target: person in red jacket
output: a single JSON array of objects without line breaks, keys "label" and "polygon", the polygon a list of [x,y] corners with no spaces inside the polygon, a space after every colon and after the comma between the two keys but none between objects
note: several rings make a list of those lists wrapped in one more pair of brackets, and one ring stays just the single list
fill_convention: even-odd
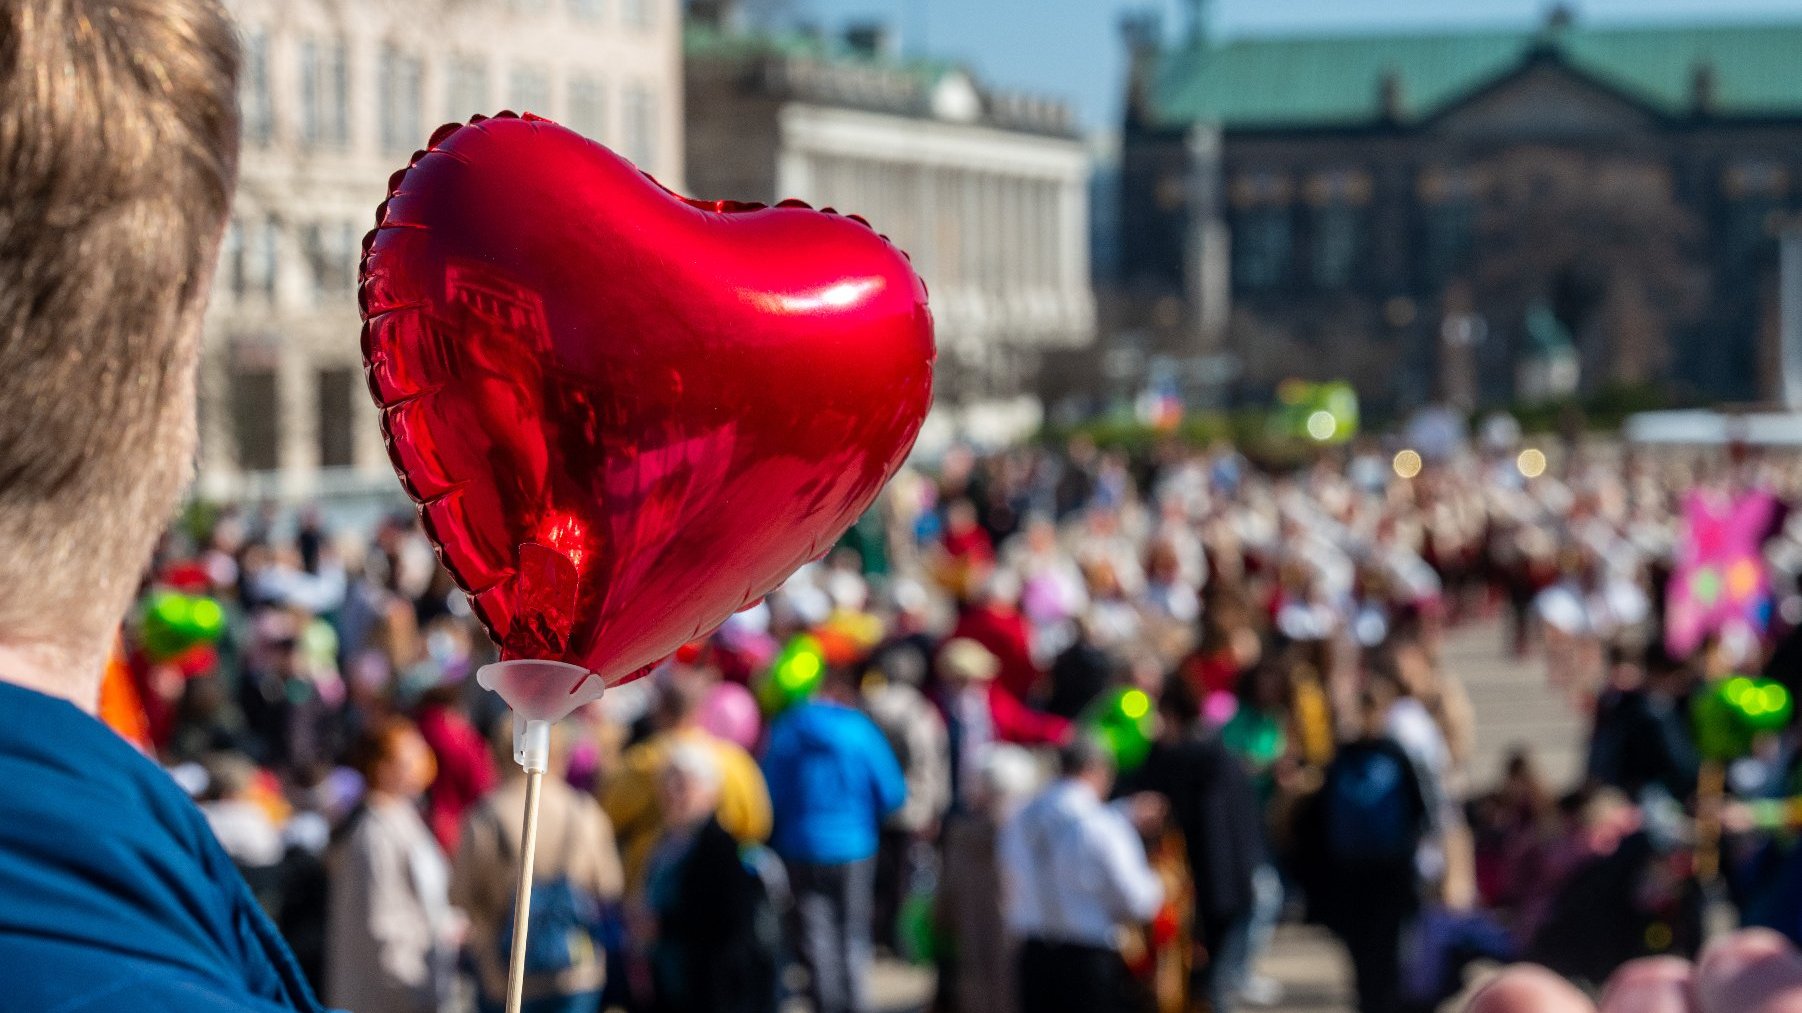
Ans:
[{"label": "person in red jacket", "polygon": [[1031,654],[1029,624],[1017,607],[1018,584],[1009,574],[994,570],[981,581],[960,613],[951,637],[972,640],[984,648],[997,660],[996,683],[1019,701],[1032,700],[1044,675]]},{"label": "person in red jacket", "polygon": [[447,854],[456,854],[462,819],[466,811],[496,786],[497,776],[491,749],[459,704],[460,686],[451,684],[432,689],[422,698],[417,714],[417,727],[434,755],[437,772],[427,793],[429,826]]}]

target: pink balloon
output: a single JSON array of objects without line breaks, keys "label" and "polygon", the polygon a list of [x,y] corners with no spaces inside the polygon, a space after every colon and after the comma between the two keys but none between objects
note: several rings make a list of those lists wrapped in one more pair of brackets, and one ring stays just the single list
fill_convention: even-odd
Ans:
[{"label": "pink balloon", "polygon": [[745,686],[732,682],[720,682],[712,688],[702,705],[699,717],[700,725],[713,735],[735,743],[748,750],[754,748],[761,731],[761,715],[755,697]]}]

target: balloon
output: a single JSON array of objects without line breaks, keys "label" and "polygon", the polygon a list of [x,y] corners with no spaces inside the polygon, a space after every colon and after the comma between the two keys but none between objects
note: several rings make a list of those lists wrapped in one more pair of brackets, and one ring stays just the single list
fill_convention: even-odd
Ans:
[{"label": "balloon", "polygon": [[787,201],[776,207],[678,198],[609,150],[545,119],[504,115],[444,126],[394,178],[364,246],[360,291],[366,371],[392,461],[445,565],[507,659],[551,660],[581,666],[610,684],[632,678],[775,588],[798,566],[823,554],[868,505],[906,456],[929,408],[935,351],[925,288],[901,252],[861,220]]},{"label": "balloon", "polygon": [[139,641],[146,654],[154,661],[168,661],[180,656],[196,646],[215,643],[222,637],[225,627],[224,613],[220,603],[211,598],[191,596],[172,591],[160,591],[151,595],[144,607],[139,630]]},{"label": "balloon", "polygon": [[1152,700],[1143,690],[1129,687],[1118,687],[1097,698],[1084,713],[1080,724],[1086,733],[1099,737],[1113,755],[1117,769],[1123,772],[1132,771],[1141,765],[1149,754],[1155,727]]},{"label": "balloon", "polygon": [[721,681],[712,687],[702,704],[698,718],[700,725],[713,735],[732,742],[748,750],[755,748],[761,729],[761,716],[757,700],[747,688],[737,683]]},{"label": "balloon", "polygon": [[827,664],[821,644],[811,635],[802,634],[791,638],[779,653],[757,685],[756,696],[765,714],[776,715],[793,705],[812,697],[824,682]]},{"label": "balloon", "polygon": [[1757,735],[1780,731],[1789,724],[1794,714],[1794,701],[1787,688],[1776,680],[1736,675],[1712,685],[1701,694],[1694,705],[1692,715],[1698,744],[1705,758],[1712,760],[1729,761],[1748,755]]}]

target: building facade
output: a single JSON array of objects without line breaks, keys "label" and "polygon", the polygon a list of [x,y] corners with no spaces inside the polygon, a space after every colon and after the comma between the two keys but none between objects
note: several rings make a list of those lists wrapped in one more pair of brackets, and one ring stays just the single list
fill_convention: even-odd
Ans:
[{"label": "building facade", "polygon": [[1142,21],[1127,31],[1133,59],[1122,151],[1121,266],[1110,287],[1115,331],[1134,334],[1156,351],[1233,359],[1240,397],[1257,398],[1286,376],[1351,379],[1370,403],[1400,410],[1434,399],[1470,406],[1651,387],[1708,400],[1762,398],[1777,340],[1776,227],[1802,200],[1802,23],[1590,27],[1557,10],[1542,25],[1515,31],[1214,39],[1199,16],[1183,41],[1171,46]]},{"label": "building facade", "polygon": [[507,109],[537,112],[612,146],[674,188],[683,186],[681,16],[676,0],[228,0],[244,45],[240,93],[243,127],[240,181],[206,320],[201,385],[202,440],[199,494],[211,498],[308,499],[381,495],[396,490],[362,374],[355,284],[360,247],[389,178],[440,124]]},{"label": "building facade", "polygon": [[1057,102],[987,90],[958,66],[894,58],[874,29],[854,32],[845,40],[744,33],[730,29],[698,6],[687,36],[687,179],[695,197],[770,202],[791,197],[861,215],[908,253],[930,289],[939,349],[934,429],[955,428],[979,439],[1001,440],[1035,428],[1041,417],[1036,391],[1046,352],[1090,344],[1094,330],[1094,304],[1089,269],[1087,185],[1090,161],[1068,108]]}]

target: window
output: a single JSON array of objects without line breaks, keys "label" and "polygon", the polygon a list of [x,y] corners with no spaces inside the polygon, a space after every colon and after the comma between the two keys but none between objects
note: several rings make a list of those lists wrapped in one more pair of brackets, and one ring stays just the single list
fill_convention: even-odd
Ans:
[{"label": "window", "polygon": [[1290,210],[1286,207],[1263,206],[1246,209],[1240,213],[1232,234],[1232,270],[1235,285],[1245,289],[1263,289],[1277,287],[1288,276],[1292,242]]},{"label": "window", "polygon": [[1730,167],[1723,173],[1721,189],[1728,201],[1723,230],[1723,247],[1727,260],[1739,270],[1749,270],[1749,262],[1774,244],[1773,224],[1775,215],[1782,211],[1789,188],[1788,172],[1781,163],[1759,160],[1744,160]]},{"label": "window", "polygon": [[1461,200],[1426,209],[1426,217],[1422,269],[1427,281],[1434,284],[1444,283],[1463,267],[1472,249],[1477,221],[1476,207],[1471,201]]},{"label": "window", "polygon": [[230,395],[231,419],[237,462],[240,469],[251,472],[276,470],[280,465],[280,425],[278,373],[274,367],[261,365],[248,366],[240,365],[232,370]]},{"label": "window", "polygon": [[1312,238],[1311,263],[1314,285],[1324,289],[1341,289],[1351,284],[1356,274],[1364,229],[1362,209],[1340,204],[1334,204],[1314,209],[1312,217],[1313,234]]},{"label": "window", "polygon": [[448,77],[448,117],[459,121],[466,120],[476,114],[486,114],[493,111],[489,94],[488,69],[485,59],[478,56],[459,56],[451,61]]},{"label": "window", "polygon": [[1417,186],[1418,199],[1423,208],[1420,267],[1423,279],[1430,285],[1442,284],[1464,268],[1474,244],[1477,229],[1479,200],[1487,185],[1485,176],[1466,168],[1429,168],[1421,174]]},{"label": "window", "polygon": [[347,292],[354,288],[359,246],[353,225],[346,223],[312,223],[306,227],[303,240],[315,298],[322,299]]},{"label": "window", "polygon": [[235,298],[242,298],[246,290],[246,263],[244,231],[240,222],[235,216],[230,219],[222,244],[220,269],[223,277],[224,288]]},{"label": "window", "polygon": [[653,5],[655,0],[622,0],[622,19],[628,27],[639,29],[650,29],[653,25],[654,12]]},{"label": "window", "polygon": [[423,68],[421,59],[390,47],[383,51],[381,79],[381,136],[384,149],[391,151],[408,151],[423,145],[426,140],[421,123]]},{"label": "window", "polygon": [[654,171],[658,141],[656,126],[656,111],[655,96],[643,85],[634,85],[626,90],[624,106],[624,154],[641,169]]},{"label": "window", "polygon": [[548,115],[550,110],[550,80],[548,74],[539,68],[517,67],[511,71],[509,83],[509,103],[518,112],[530,111],[542,115]]},{"label": "window", "polygon": [[601,139],[606,125],[604,86],[597,78],[584,76],[571,78],[568,84],[567,108],[564,121],[567,126],[592,139]]},{"label": "window", "polygon": [[346,47],[342,42],[328,43],[309,39],[301,41],[299,53],[300,95],[300,131],[303,144],[342,146],[348,143],[349,126],[348,107],[348,64]]},{"label": "window", "polygon": [[1373,181],[1367,173],[1353,168],[1339,168],[1315,173],[1306,180],[1304,195],[1311,208],[1310,224],[1311,228],[1309,258],[1313,284],[1322,289],[1342,289],[1354,281],[1359,265],[1365,231],[1364,209],[1372,197]]},{"label": "window", "polygon": [[265,218],[259,237],[257,279],[261,286],[262,294],[272,301],[276,298],[278,289],[280,226],[279,221],[273,215]]},{"label": "window", "polygon": [[268,38],[261,30],[253,30],[245,33],[242,41],[240,106],[243,139],[248,143],[267,144],[273,139],[274,120],[268,54]]},{"label": "window", "polygon": [[354,466],[354,421],[353,410],[354,396],[361,377],[360,370],[349,367],[324,367],[317,370],[317,433],[319,466],[325,468],[339,468]]},{"label": "window", "polygon": [[569,10],[572,17],[579,21],[599,21],[603,15],[602,0],[569,0]]}]

